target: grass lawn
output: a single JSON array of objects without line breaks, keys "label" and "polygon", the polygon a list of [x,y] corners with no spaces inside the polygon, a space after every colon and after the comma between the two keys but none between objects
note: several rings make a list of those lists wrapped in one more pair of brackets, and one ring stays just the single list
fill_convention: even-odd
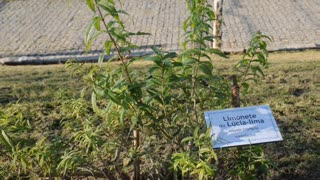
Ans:
[{"label": "grass lawn", "polygon": [[[251,92],[247,97],[243,97],[243,106],[266,104],[270,104],[283,136],[284,142],[265,144],[267,156],[273,161],[277,168],[272,170],[272,179],[318,179],[320,175],[320,102],[320,51],[311,51],[287,52],[270,53],[270,66],[265,72],[266,76],[258,84],[254,85]],[[50,127],[64,118],[60,108],[62,99],[75,99],[79,97],[82,88],[86,86],[82,79],[65,68],[65,65],[47,65],[43,66],[0,66],[0,111],[15,113],[20,113],[31,121],[37,121],[40,127],[50,131]],[[228,59],[215,58],[214,62],[217,69],[217,73],[228,75],[232,74],[231,67],[233,67],[241,57],[241,55],[233,55]],[[139,61],[135,66],[143,71],[143,64]],[[94,64],[88,64],[87,66],[96,65]]]}]

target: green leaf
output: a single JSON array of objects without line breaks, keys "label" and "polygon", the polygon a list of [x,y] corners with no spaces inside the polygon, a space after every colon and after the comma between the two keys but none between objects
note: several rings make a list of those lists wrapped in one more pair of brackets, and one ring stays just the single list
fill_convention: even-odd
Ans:
[{"label": "green leaf", "polygon": [[258,74],[255,72],[259,72],[262,76],[265,76],[263,72],[259,66],[252,66],[251,68],[254,74]]},{"label": "green leaf", "polygon": [[101,53],[98,60],[98,63],[101,69],[102,63],[103,63],[105,54],[103,53]]},{"label": "green leaf", "polygon": [[94,20],[94,25],[97,31],[100,31],[101,29],[101,24],[100,26],[101,22],[101,18],[99,17],[95,17]]},{"label": "green leaf", "polygon": [[198,133],[199,131],[199,127],[196,127],[193,133],[194,138],[198,138],[199,137]]},{"label": "green leaf", "polygon": [[[115,4],[114,0],[106,0],[109,2],[114,5]],[[121,2],[120,0],[118,1]]]},{"label": "green leaf", "polygon": [[103,1],[99,3],[98,6],[105,10],[105,11],[115,19],[122,28],[124,27],[122,21],[120,19],[118,12],[114,6],[114,2]]},{"label": "green leaf", "polygon": [[204,40],[212,42],[214,38],[214,36],[213,36],[209,35],[211,36],[206,36],[203,38]]},{"label": "green leaf", "polygon": [[182,61],[183,65],[189,65],[194,64],[197,60],[193,58],[183,58]]},{"label": "green leaf", "polygon": [[150,89],[146,91],[151,95],[151,100],[154,101],[159,102],[157,103],[162,104],[162,100],[159,95],[159,94],[160,93],[155,90]]},{"label": "green leaf", "polygon": [[94,0],[86,0],[86,2],[89,8],[94,12],[95,12],[95,7]]},{"label": "green leaf", "polygon": [[132,124],[130,128],[130,131],[132,131],[136,126],[139,120],[136,116],[132,116],[131,118],[131,122]]},{"label": "green leaf", "polygon": [[156,66],[152,66],[154,67],[149,68],[148,72],[151,74],[155,73],[153,72],[160,69],[160,67]]},{"label": "green leaf", "polygon": [[116,95],[116,94],[111,91],[108,91],[107,89],[106,94],[109,98],[110,100],[117,104],[121,105],[120,101]]},{"label": "green leaf", "polygon": [[142,97],[142,93],[141,88],[142,84],[140,83],[133,83],[129,85],[128,84],[128,89],[130,93],[131,96],[137,100],[141,98]]},{"label": "green leaf", "polygon": [[160,63],[161,58],[158,56],[148,56],[144,58],[144,60],[157,62],[158,66],[159,65],[161,64],[158,64],[159,63]]},{"label": "green leaf", "polygon": [[109,40],[105,41],[104,45],[106,54],[109,55],[110,55],[112,46],[113,46],[113,42],[111,41],[107,41]]},{"label": "green leaf", "polygon": [[123,126],[124,122],[126,111],[127,110],[123,109],[121,111],[120,118],[120,122]]},{"label": "green leaf", "polygon": [[97,39],[101,34],[102,36],[103,32],[98,32],[94,34],[90,39],[86,45],[86,52],[90,52],[89,51],[91,48],[92,44],[96,38]]},{"label": "green leaf", "polygon": [[199,68],[202,72],[210,77],[212,76],[213,67],[212,63],[211,63],[207,61],[202,61],[199,66]]},{"label": "green leaf", "polygon": [[126,38],[125,34],[124,34],[118,30],[116,29],[110,29],[109,32],[112,36],[116,38],[118,42],[119,41],[126,42]]},{"label": "green leaf", "polygon": [[117,15],[117,11],[113,5],[112,3],[106,1],[102,1],[97,5],[100,7],[104,10],[108,12],[109,14],[109,15],[113,16],[113,17]]},{"label": "green leaf", "polygon": [[259,46],[261,47],[259,48],[263,50],[267,48],[267,45],[265,41],[260,41]]},{"label": "green leaf", "polygon": [[187,137],[181,140],[181,144],[182,143],[188,142],[194,139],[194,137],[190,137],[192,136],[188,137]]},{"label": "green leaf", "polygon": [[115,23],[116,25],[116,21],[109,21],[107,24],[107,29],[111,30],[111,28],[112,28]]},{"label": "green leaf", "polygon": [[172,62],[172,65],[175,67],[179,67],[183,65],[181,62]]},{"label": "green leaf", "polygon": [[263,66],[267,66],[267,59],[262,53],[258,53],[257,55],[258,59],[258,63],[259,61]]},{"label": "green leaf", "polygon": [[7,134],[4,130],[1,130],[1,139],[9,146],[10,146],[11,149],[14,149],[13,143],[9,136]]},{"label": "green leaf", "polygon": [[158,79],[153,78],[149,80],[149,82],[156,86],[159,86],[160,88],[161,84],[161,83],[159,79]]},{"label": "green leaf", "polygon": [[94,17],[91,21],[91,22],[87,28],[86,27],[85,37],[85,41],[84,39],[85,43],[86,45],[88,43],[92,33],[93,33],[94,28],[93,28],[95,23],[97,19],[97,17]]},{"label": "green leaf", "polygon": [[212,149],[210,148],[201,148],[199,151],[200,154],[207,153],[211,153],[212,151]]},{"label": "green leaf", "polygon": [[172,97],[173,96],[166,96],[164,102],[165,100],[165,104],[170,104]]},{"label": "green leaf", "polygon": [[173,58],[177,57],[177,53],[174,52],[170,52],[166,54],[163,58],[165,59],[169,58]]},{"label": "green leaf", "polygon": [[129,15],[126,11],[122,10],[118,10],[118,13],[121,14]]},{"label": "green leaf", "polygon": [[241,84],[241,89],[242,87],[245,91],[246,92],[247,92],[249,88],[249,84],[244,82],[242,83]]},{"label": "green leaf", "polygon": [[114,104],[112,101],[110,101],[104,110],[107,114],[111,108]]},{"label": "green leaf", "polygon": [[163,54],[161,50],[155,46],[152,46],[151,49],[158,55],[162,56],[162,54]]},{"label": "green leaf", "polygon": [[211,54],[215,54],[219,56],[227,58],[227,57],[224,53],[217,49],[208,49],[205,51]]}]

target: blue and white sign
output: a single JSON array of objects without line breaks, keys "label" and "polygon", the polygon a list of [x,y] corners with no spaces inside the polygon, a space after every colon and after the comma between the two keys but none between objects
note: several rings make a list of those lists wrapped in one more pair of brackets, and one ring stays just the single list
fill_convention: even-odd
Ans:
[{"label": "blue and white sign", "polygon": [[213,148],[222,148],[226,147],[246,145],[280,141],[284,140],[283,139],[280,132],[272,113],[271,109],[269,105],[263,105],[259,106],[256,106],[240,108],[228,109],[213,111],[204,112],[206,121],[207,127],[211,127],[211,134],[213,138]]}]

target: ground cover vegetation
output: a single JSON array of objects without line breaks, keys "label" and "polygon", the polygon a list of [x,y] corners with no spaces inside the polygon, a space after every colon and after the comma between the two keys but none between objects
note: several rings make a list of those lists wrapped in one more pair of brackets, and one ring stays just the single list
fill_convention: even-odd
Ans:
[{"label": "ground cover vegetation", "polygon": [[[42,166],[34,164],[32,170],[35,176],[44,176],[44,170],[51,168],[51,176],[62,176],[57,174],[57,166],[62,159],[64,151],[69,149],[74,135],[73,128],[84,129],[79,121],[87,117],[96,118],[91,107],[90,86],[82,79],[71,71],[65,68],[65,65],[50,65],[46,66],[0,66],[0,95],[1,129],[5,129],[7,133],[12,139],[13,143],[28,139],[30,144],[19,144],[20,148],[24,149],[25,156],[12,163],[8,150],[1,141],[1,163],[0,171],[1,177],[30,177],[30,171],[25,174],[20,169],[20,175],[18,170],[21,159],[28,163],[37,162],[35,151],[30,154],[31,149],[45,137],[46,141],[41,143],[48,145],[47,150],[38,150],[38,154],[43,157],[43,163],[52,165],[46,169]],[[319,166],[319,98],[319,84],[320,52],[309,51],[309,52],[274,53],[270,54],[270,66],[265,72],[266,76],[259,82],[259,86],[252,84],[250,92],[245,98],[247,105],[270,104],[284,138],[283,142],[264,145],[267,158],[274,163],[274,167],[270,171],[272,179],[317,179]],[[242,56],[234,55],[227,59],[214,57],[213,61],[216,66],[216,73],[228,76],[233,74],[232,68]],[[80,172],[84,173],[83,168],[91,169],[90,164],[75,164],[73,173],[67,174],[81,176]],[[150,63],[141,62],[131,66],[142,74],[146,73]],[[30,126],[29,131],[18,132],[19,128],[26,127],[29,122]],[[82,67],[89,70],[94,64],[87,64]],[[107,65],[113,67],[119,66],[118,62]],[[50,157],[48,151],[57,156]],[[94,166],[99,167],[98,160]],[[86,86],[86,91],[80,90]],[[164,149],[159,151],[165,153]],[[84,70],[83,75],[87,75]],[[94,160],[86,159],[90,162]]]},{"label": "ground cover vegetation", "polygon": [[[88,5],[95,15],[87,31],[85,40],[88,51],[94,40],[104,34],[108,37],[104,43],[105,51],[99,59],[99,64],[82,64],[70,60],[66,65],[66,71],[62,66],[28,67],[1,67],[0,99],[1,103],[0,126],[1,130],[1,162],[0,177],[7,178],[52,177],[77,178],[89,176],[113,179],[118,178],[125,179],[129,178],[172,179],[189,178],[210,179],[215,178],[260,179],[269,176],[277,178],[316,178],[319,165],[317,134],[319,96],[316,92],[319,63],[317,59],[301,63],[290,60],[284,62],[274,61],[266,76],[263,69],[268,66],[267,37],[259,33],[254,36],[246,53],[238,61],[221,59],[216,56],[225,56],[220,51],[207,47],[212,40],[211,31],[211,22],[216,18],[209,4],[204,0],[185,1],[191,14],[184,24],[185,35],[182,52],[176,53],[164,52],[154,46],[154,55],[141,58],[128,58],[132,49],[139,48],[129,42],[132,36],[149,34],[142,32],[127,32],[120,16],[127,14],[117,8],[113,0],[86,0]],[[269,103],[274,110],[275,115],[286,140],[281,143],[213,151],[211,139],[203,118],[203,111],[231,107],[231,75],[236,75],[241,89],[242,105],[248,105]],[[103,56],[115,55],[108,63],[102,63]],[[17,68],[22,72],[16,73]],[[120,61],[111,62],[116,59]]]}]

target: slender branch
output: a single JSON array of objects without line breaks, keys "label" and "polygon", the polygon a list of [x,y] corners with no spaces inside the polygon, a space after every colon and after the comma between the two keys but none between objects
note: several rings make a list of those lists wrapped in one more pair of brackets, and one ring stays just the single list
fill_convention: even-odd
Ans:
[{"label": "slender branch", "polygon": [[[194,66],[194,72],[192,80],[193,81],[192,84],[193,82],[192,89],[193,105],[193,107],[195,115],[195,118],[198,123],[198,118],[197,103],[196,89],[197,84],[196,80],[197,82],[198,70],[199,62],[195,62],[197,63]],[[198,56],[199,59],[197,60],[200,60],[200,53]],[[201,45],[200,46],[201,48]]]},{"label": "slender branch", "polygon": [[114,45],[120,59],[125,71],[125,73],[127,77],[130,84],[132,84],[132,81],[130,76],[129,73],[127,66],[125,62],[125,58],[122,54],[119,46],[116,41],[111,34],[105,21],[105,19],[98,4],[97,0],[95,0],[95,2],[97,6],[96,6],[99,13],[99,15],[108,35],[110,39]]},{"label": "slender branch", "polygon": [[[98,5],[97,0],[95,0],[96,6],[99,13],[99,15],[102,21],[108,35],[113,44],[114,45],[120,59],[124,70],[127,77],[129,83],[132,84],[133,84],[131,77],[129,73],[128,68],[125,62],[125,57],[123,56],[119,46],[116,41],[111,34],[105,21],[105,19]],[[134,161],[134,178],[136,179],[140,179],[140,163],[139,159]],[[133,145],[136,148],[134,149],[138,149],[140,145],[139,138],[139,130],[134,130],[133,133],[134,140]],[[138,100],[138,103],[142,101],[140,100]],[[135,110],[135,108],[133,105],[133,109]]]},{"label": "slender branch", "polygon": [[[193,82],[192,89],[193,87],[192,92],[193,102],[195,117],[196,121],[199,122],[198,115],[198,110],[196,106],[197,106],[197,101],[196,103],[197,97],[196,91],[197,87],[197,80],[199,68],[199,61],[200,63],[202,44],[200,43],[197,45],[199,46],[199,50],[197,60],[198,60],[194,66],[193,78],[192,79]],[[201,43],[203,39],[203,34],[204,33],[200,32],[200,36],[199,39]],[[200,15],[201,21],[203,21],[203,17],[201,16]],[[201,32],[201,27],[200,30]]]},{"label": "slender branch", "polygon": [[163,62],[161,69],[162,67],[161,72],[161,93],[162,107],[165,118],[167,115],[165,100],[164,89],[165,86],[164,67],[165,66]]}]

